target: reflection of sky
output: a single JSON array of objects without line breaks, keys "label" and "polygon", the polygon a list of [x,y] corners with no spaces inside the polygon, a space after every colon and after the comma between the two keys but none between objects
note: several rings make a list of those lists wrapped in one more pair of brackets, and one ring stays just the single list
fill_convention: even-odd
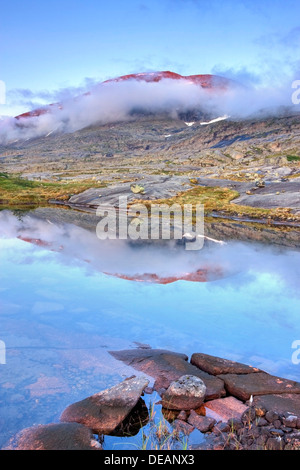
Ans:
[{"label": "reflection of sky", "polygon": [[[0,443],[17,430],[26,426],[56,420],[66,405],[118,382],[129,370],[109,356],[107,350],[134,346],[134,341],[150,344],[154,348],[164,348],[186,353],[201,352],[237,360],[261,367],[271,373],[300,380],[299,367],[291,363],[292,342],[300,337],[299,319],[300,301],[299,290],[289,282],[299,275],[297,268],[298,254],[274,254],[249,247],[252,264],[233,276],[211,283],[179,282],[167,285],[137,283],[108,276],[94,270],[87,264],[13,238],[0,240],[0,264],[1,320],[0,339],[5,341],[7,349],[7,365],[0,365]],[[289,273],[289,280],[284,280],[283,273]],[[292,260],[290,269],[286,267],[287,260]]]}]

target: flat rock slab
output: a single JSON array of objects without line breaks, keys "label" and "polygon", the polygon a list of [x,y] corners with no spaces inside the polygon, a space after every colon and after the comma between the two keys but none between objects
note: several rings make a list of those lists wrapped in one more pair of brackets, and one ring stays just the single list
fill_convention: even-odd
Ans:
[{"label": "flat rock slab", "polygon": [[207,409],[207,414],[211,414],[211,416],[215,416],[215,419],[227,423],[228,420],[233,419],[241,419],[242,415],[248,408],[244,403],[237,399],[233,397],[225,397],[227,398],[218,399],[210,401],[205,404],[205,408]]},{"label": "flat rock slab", "polygon": [[254,374],[223,374],[219,376],[224,381],[227,392],[231,395],[244,401],[248,400],[251,396],[288,393],[291,394],[300,394],[300,383],[270,375],[264,372],[259,372]]},{"label": "flat rock slab", "polygon": [[155,379],[154,389],[157,391],[168,388],[172,382],[185,375],[190,375],[198,377],[202,379],[206,387],[206,391],[205,400],[209,400],[222,397],[226,394],[223,381],[221,379],[208,374],[189,363],[186,355],[158,349],[146,349],[148,350],[132,349],[134,350],[112,351],[110,352],[115,358],[122,361],[136,369],[145,373]]},{"label": "flat rock slab", "polygon": [[266,395],[254,397],[253,404],[256,407],[265,409],[267,411],[271,411],[277,413],[281,415],[288,412],[294,414],[300,418],[300,394],[275,394],[273,395]]},{"label": "flat rock slab", "polygon": [[149,385],[149,380],[144,377],[134,377],[123,381],[117,385],[73,404],[66,408],[59,419],[63,422],[74,422],[82,424],[91,429],[94,433],[101,434],[108,434],[114,431],[124,420],[136,405],[143,391]]},{"label": "flat rock slab", "polygon": [[25,429],[23,430],[10,440],[7,446],[1,450],[101,450],[101,446],[94,438],[90,429],[80,424],[74,423],[62,423],[60,424],[55,424],[43,425]]},{"label": "flat rock slab", "polygon": [[[127,197],[128,202],[132,202],[136,200],[149,200],[162,199],[172,197],[183,191],[191,188],[191,184],[188,177],[184,176],[173,176],[147,175],[145,177],[132,183],[122,183],[110,185],[109,187],[103,188],[92,188],[73,196],[69,200],[69,204],[74,205],[85,205],[89,206],[108,205],[115,207],[119,207],[119,196]],[[144,193],[134,193],[131,189],[131,185],[138,185],[144,188]]]},{"label": "flat rock slab", "polygon": [[200,369],[212,375],[231,374],[245,374],[257,372],[260,372],[260,370],[254,367],[229,360],[205,354],[199,353],[194,353],[191,358],[191,363]]},{"label": "flat rock slab", "polygon": [[275,208],[280,207],[285,208],[300,209],[300,186],[299,182],[290,181],[292,182],[276,183],[267,184],[266,187],[255,190],[252,195],[242,194],[232,202],[235,204],[244,205],[252,207],[270,208]]}]

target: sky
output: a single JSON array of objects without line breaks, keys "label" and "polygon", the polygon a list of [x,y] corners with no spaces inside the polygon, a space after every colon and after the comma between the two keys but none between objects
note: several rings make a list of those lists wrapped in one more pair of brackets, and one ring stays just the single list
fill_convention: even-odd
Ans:
[{"label": "sky", "polygon": [[106,2],[99,0],[54,0],[42,2],[35,0],[2,2],[0,20],[0,79],[6,84],[6,104],[0,104],[0,115],[14,115],[26,111],[37,102],[46,102],[60,90],[85,88],[88,84],[130,73],[163,70],[170,70],[184,75],[213,73],[255,83],[276,82],[288,74],[296,78],[300,59],[300,4],[298,0],[242,0],[116,0]]}]

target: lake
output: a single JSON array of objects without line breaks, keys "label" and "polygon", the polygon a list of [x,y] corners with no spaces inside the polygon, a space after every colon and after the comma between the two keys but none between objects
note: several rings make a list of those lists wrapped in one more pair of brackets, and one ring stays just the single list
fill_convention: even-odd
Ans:
[{"label": "lake", "polygon": [[[195,352],[202,352],[253,365],[273,374],[300,381],[299,365],[292,363],[293,342],[300,339],[300,252],[295,249],[231,240],[223,245],[211,242],[198,251],[188,251],[174,242],[160,243],[134,244],[119,240],[100,241],[91,227],[64,222],[63,210],[60,220],[36,217],[33,211],[26,214],[1,211],[0,216],[0,302],[1,314],[0,341],[5,345],[6,363],[0,365],[0,446],[21,429],[37,424],[55,423],[66,406],[115,384],[137,372],[111,357],[109,351],[136,347],[141,343],[190,355]],[[189,282],[190,273],[201,272],[206,282]],[[117,445],[117,441],[107,438],[107,447]]]}]

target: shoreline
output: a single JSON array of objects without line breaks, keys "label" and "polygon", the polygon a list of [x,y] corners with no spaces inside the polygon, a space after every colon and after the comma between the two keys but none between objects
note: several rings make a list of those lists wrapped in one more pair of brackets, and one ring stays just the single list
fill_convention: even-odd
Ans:
[{"label": "shoreline", "polygon": [[[274,376],[254,367],[218,357],[194,352],[190,359],[186,355],[165,350],[155,350],[144,344],[136,349],[109,352],[117,359],[137,370],[139,374],[127,378],[113,387],[96,393],[79,402],[71,404],[61,413],[60,422],[36,426],[21,431],[6,444],[2,450],[49,450],[83,448],[91,450],[108,450],[105,445],[105,437],[109,435],[127,439],[129,451],[132,437],[141,431],[147,437],[148,447],[136,450],[166,450],[163,443],[168,442],[167,450],[181,450],[185,438],[189,450],[300,450],[300,383]],[[145,394],[151,396],[155,392],[162,399],[148,408],[144,400]],[[160,441],[157,428],[164,426],[164,441]],[[198,435],[199,443],[189,444],[189,438]],[[158,424],[153,418],[162,404]],[[149,376],[155,379],[153,387],[149,387]],[[177,396],[175,389],[179,382],[181,388]],[[204,391],[201,398],[198,391],[204,386]],[[200,382],[198,386],[190,385],[196,381]]]}]

